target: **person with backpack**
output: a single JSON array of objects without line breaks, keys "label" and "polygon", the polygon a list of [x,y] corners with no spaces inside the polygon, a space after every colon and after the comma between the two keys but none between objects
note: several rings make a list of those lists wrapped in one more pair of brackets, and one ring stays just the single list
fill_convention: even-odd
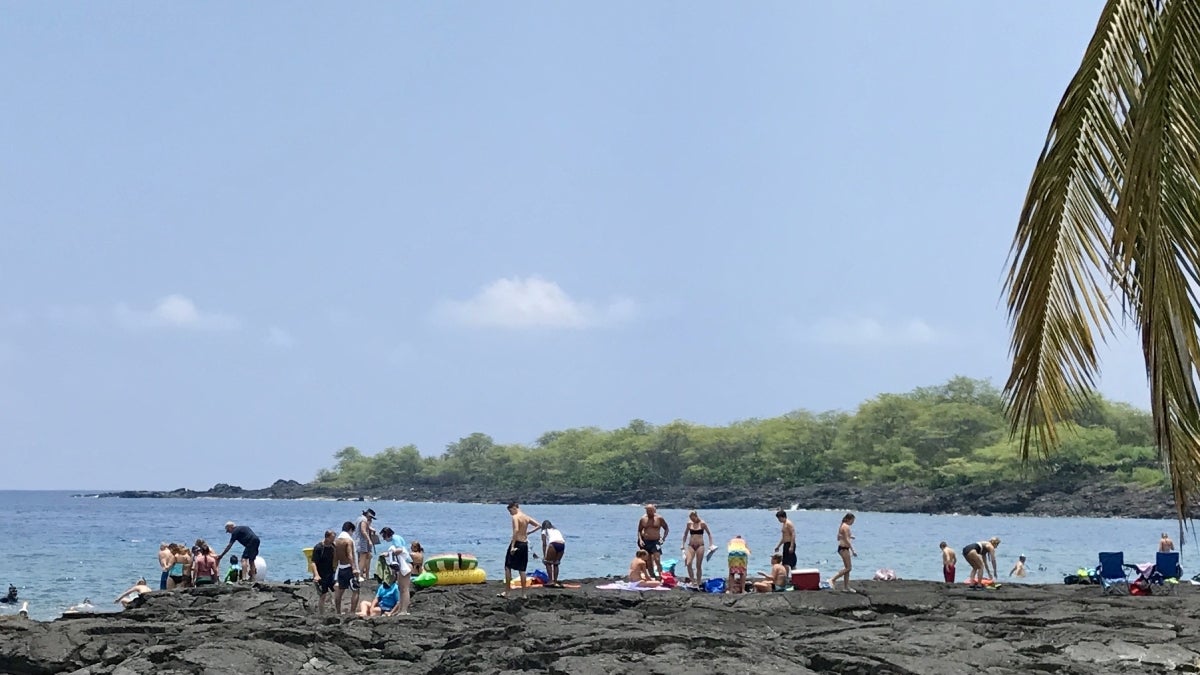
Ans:
[{"label": "person with backpack", "polygon": [[329,593],[334,590],[335,580],[335,555],[334,542],[335,536],[333,530],[325,530],[323,540],[314,545],[312,552],[312,562],[317,574],[315,581],[318,590],[319,598],[317,613],[324,613],[329,600]]}]

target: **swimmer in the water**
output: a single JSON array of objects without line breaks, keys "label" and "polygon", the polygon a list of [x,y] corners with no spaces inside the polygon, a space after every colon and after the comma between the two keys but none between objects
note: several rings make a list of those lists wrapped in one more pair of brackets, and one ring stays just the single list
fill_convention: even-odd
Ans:
[{"label": "swimmer in the water", "polygon": [[18,589],[10,583],[6,596],[0,599],[0,603],[10,604],[17,602],[18,596]]}]

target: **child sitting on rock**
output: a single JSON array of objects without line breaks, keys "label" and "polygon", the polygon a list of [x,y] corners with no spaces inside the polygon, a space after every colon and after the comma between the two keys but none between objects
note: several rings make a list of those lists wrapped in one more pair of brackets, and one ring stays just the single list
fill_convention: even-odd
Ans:
[{"label": "child sitting on rock", "polygon": [[649,588],[654,588],[659,586],[661,582],[653,578],[650,573],[648,567],[649,554],[646,550],[639,549],[636,553],[635,557],[631,563],[630,569],[628,575],[628,581],[640,587]]},{"label": "child sitting on rock", "polygon": [[238,556],[232,555],[229,560],[230,568],[224,579],[224,583],[237,583],[240,579],[241,569]]}]

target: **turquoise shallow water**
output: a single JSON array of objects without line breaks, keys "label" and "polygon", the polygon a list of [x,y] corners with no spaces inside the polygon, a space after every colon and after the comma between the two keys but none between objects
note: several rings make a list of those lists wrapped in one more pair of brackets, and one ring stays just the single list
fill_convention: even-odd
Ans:
[{"label": "turquoise shallow water", "polygon": [[[35,618],[50,619],[87,597],[98,607],[115,609],[114,597],[142,575],[156,588],[159,575],[156,556],[160,541],[187,542],[203,537],[219,549],[229,540],[222,528],[227,519],[250,525],[261,537],[270,580],[304,577],[303,548],[317,542],[325,528],[337,529],[344,520],[354,520],[366,505],[354,502],[243,500],[143,500],[72,498],[69,492],[0,492],[0,585],[16,584]],[[939,541],[945,539],[958,550],[975,539],[1000,536],[999,563],[1003,577],[1021,553],[1028,555],[1029,583],[1058,583],[1064,573],[1095,562],[1097,550],[1124,550],[1129,563],[1152,560],[1160,532],[1177,532],[1175,522],[1126,519],[1046,518],[859,513],[854,530],[859,555],[855,570],[865,577],[886,566],[907,579],[941,580]],[[499,578],[508,531],[508,515],[503,505],[370,502],[379,516],[378,527],[389,526],[407,538],[421,540],[428,553],[459,551],[475,553],[491,579]],[[624,573],[634,550],[636,522],[643,512],[640,506],[528,506],[524,510],[536,518],[552,520],[568,537],[563,577],[595,577]],[[736,534],[745,535],[752,551],[751,570],[766,569],[770,552],[778,539],[779,526],[770,510],[702,510],[720,545]],[[791,516],[797,527],[799,567],[818,567],[825,578],[840,568],[834,537],[843,512],[796,511]],[[677,557],[686,511],[662,510],[673,530],[664,557]],[[1189,562],[1200,550],[1190,542],[1184,549],[1184,570],[1190,577]],[[715,577],[725,573],[719,553],[711,565]],[[959,577],[964,579],[967,565],[960,562]],[[0,604],[0,613],[16,610]]]}]

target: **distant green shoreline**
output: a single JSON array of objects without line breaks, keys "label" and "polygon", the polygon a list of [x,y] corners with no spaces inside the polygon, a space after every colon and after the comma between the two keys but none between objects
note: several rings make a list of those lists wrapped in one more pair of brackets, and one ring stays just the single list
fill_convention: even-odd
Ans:
[{"label": "distant green shoreline", "polygon": [[863,403],[853,412],[794,412],[775,418],[747,420],[716,428],[678,421],[656,427],[638,419],[619,429],[581,428],[547,432],[531,445],[497,443],[485,433],[473,433],[448,446],[441,456],[422,456],[415,446],[390,447],[370,456],[350,446],[335,453],[336,465],[320,471],[309,487],[351,491],[396,486],[414,486],[434,491],[467,488],[499,492],[592,490],[606,492],[627,492],[649,488],[792,487],[841,482],[869,486],[897,484],[935,488],[998,483],[1035,483],[1063,475],[1077,481],[1096,480],[1150,489],[1160,488],[1166,483],[1154,446],[1150,413],[1096,396],[1077,409],[1069,424],[1060,429],[1061,445],[1044,461],[1021,462],[1017,445],[1010,441],[1000,392],[987,381],[956,377],[939,386],[917,388],[905,394],[882,394]]}]

